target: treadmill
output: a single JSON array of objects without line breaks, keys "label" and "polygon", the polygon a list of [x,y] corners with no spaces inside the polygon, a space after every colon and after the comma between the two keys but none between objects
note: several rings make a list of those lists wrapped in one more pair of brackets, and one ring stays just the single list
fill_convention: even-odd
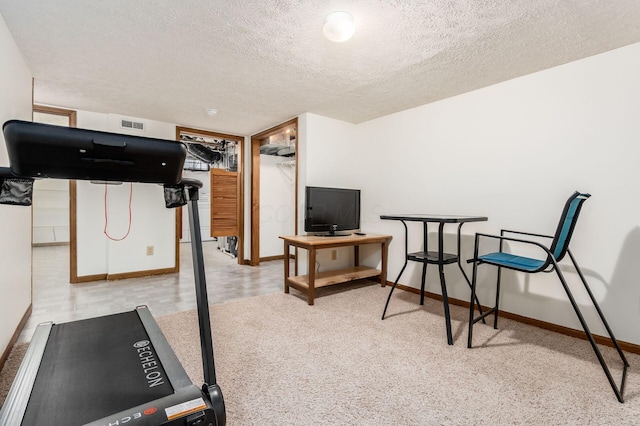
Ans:
[{"label": "treadmill", "polygon": [[188,205],[204,382],[200,388],[193,384],[146,306],[137,306],[134,310],[111,315],[59,324],[48,322],[39,324],[0,413],[0,425],[90,425],[94,426],[123,425],[182,425],[224,426],[227,420],[222,392],[216,382],[210,320],[197,201],[202,182],[181,177],[187,149],[179,142],[12,120],[5,123],[3,129],[11,168],[0,167],[0,204],[31,205],[34,178],[77,179],[112,182],[137,182],[163,185],[166,208]]}]

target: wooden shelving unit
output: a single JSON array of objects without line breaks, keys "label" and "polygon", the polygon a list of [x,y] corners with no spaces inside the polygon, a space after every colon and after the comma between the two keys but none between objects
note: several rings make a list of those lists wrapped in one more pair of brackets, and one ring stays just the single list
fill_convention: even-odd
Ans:
[{"label": "wooden shelving unit", "polygon": [[[387,235],[379,235],[375,234],[359,235],[353,234],[349,236],[333,237],[305,236],[280,236],[284,241],[284,292],[289,294],[289,286],[307,294],[309,306],[314,304],[315,289],[365,278],[372,278],[379,277],[382,286],[386,285],[388,247],[392,237]],[[354,250],[355,266],[331,271],[315,273],[316,250],[352,246]],[[309,253],[308,260],[308,275],[290,276],[289,270],[290,246],[307,249]],[[381,244],[381,269],[373,268],[359,265],[359,246],[367,244]]]}]

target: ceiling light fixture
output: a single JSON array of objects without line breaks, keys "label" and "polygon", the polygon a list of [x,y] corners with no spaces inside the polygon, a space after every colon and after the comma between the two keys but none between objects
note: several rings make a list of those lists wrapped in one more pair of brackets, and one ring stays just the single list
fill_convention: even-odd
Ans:
[{"label": "ceiling light fixture", "polygon": [[355,31],[355,28],[352,17],[349,13],[342,11],[331,12],[326,18],[323,29],[325,36],[330,40],[336,42],[343,42],[351,38]]},{"label": "ceiling light fixture", "polygon": [[213,108],[210,108],[206,109],[207,116],[208,115],[212,117],[217,115],[218,111],[218,110]]}]

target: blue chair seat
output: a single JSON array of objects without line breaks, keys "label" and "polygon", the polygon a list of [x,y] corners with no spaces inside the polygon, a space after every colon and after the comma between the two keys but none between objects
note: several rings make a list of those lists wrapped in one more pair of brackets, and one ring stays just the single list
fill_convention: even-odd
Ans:
[{"label": "blue chair seat", "polygon": [[502,266],[528,272],[535,271],[542,267],[545,263],[545,261],[511,254],[502,252],[496,252],[479,256],[480,261],[498,266]]}]

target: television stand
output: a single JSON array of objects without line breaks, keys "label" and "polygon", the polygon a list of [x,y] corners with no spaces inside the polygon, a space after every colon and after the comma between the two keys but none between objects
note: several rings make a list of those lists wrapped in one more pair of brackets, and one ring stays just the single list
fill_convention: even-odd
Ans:
[{"label": "television stand", "polygon": [[[335,238],[328,236],[303,235],[299,236],[281,236],[284,242],[284,292],[289,294],[289,288],[292,287],[306,294],[309,306],[314,304],[315,290],[317,288],[368,278],[379,278],[382,288],[386,285],[388,249],[392,236],[371,234],[363,235],[356,235],[352,234],[341,238]],[[354,266],[331,271],[316,273],[315,268],[317,250],[353,246],[354,250]],[[307,249],[308,253],[308,275],[290,276],[290,246]],[[380,244],[381,252],[381,269],[359,265],[359,246],[366,244]]]}]

